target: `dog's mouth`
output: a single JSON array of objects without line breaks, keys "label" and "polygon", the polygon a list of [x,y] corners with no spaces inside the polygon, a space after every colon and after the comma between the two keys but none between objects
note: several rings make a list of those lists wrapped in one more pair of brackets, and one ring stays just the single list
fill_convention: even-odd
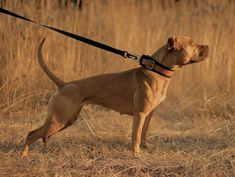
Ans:
[{"label": "dog's mouth", "polygon": [[197,61],[193,60],[192,60],[187,64],[190,64],[197,63]]}]

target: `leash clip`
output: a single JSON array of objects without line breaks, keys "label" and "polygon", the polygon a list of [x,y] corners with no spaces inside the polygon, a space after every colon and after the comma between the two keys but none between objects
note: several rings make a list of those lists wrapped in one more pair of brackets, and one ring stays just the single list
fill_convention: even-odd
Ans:
[{"label": "leash clip", "polygon": [[126,51],[125,51],[123,56],[124,58],[128,58],[133,60],[137,60],[138,58],[138,57],[134,55],[129,53]]}]

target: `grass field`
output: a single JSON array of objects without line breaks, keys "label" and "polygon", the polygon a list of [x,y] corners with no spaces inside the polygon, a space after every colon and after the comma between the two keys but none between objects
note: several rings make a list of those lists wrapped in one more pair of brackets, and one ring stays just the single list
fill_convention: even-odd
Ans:
[{"label": "grass field", "polygon": [[12,1],[0,0],[0,7],[6,8],[40,22],[91,38],[118,48],[138,54],[151,54],[171,36],[183,35],[192,37],[197,43],[210,44],[210,59],[191,66],[187,66],[175,74],[168,91],[167,99],[155,111],[150,127],[148,138],[151,147],[144,150],[139,158],[135,157],[130,150],[132,118],[98,106],[86,106],[81,114],[87,120],[80,119],[71,127],[51,138],[48,149],[44,149],[40,140],[33,144],[28,158],[21,160],[20,153],[27,133],[42,124],[46,116],[47,105],[50,95],[54,93],[55,87],[42,71],[37,63],[36,49],[40,39],[46,36],[46,42],[43,53],[50,68],[63,80],[69,81],[103,73],[116,72],[133,68],[138,66],[136,62],[125,60],[112,54],[75,41],[35,25],[0,14],[0,176],[23,177],[30,176],[91,176],[98,177],[113,176],[117,177],[130,176],[166,176],[235,177],[235,171],[235,69],[235,47],[234,42],[235,30],[235,1],[231,0],[104,0],[50,0],[16,0]]}]

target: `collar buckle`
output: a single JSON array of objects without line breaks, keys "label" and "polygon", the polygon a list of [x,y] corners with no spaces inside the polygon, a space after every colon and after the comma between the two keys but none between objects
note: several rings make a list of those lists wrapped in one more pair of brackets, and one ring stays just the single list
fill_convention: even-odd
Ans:
[{"label": "collar buckle", "polygon": [[[142,55],[141,59],[140,60],[140,65],[141,65],[146,68],[150,70],[153,70],[155,66],[156,62],[154,59],[146,55]],[[147,60],[147,64],[146,62]]]},{"label": "collar buckle", "polygon": [[140,62],[140,65],[145,68],[149,70],[159,74],[165,77],[170,78],[171,78],[172,74],[173,74],[174,70],[171,69],[158,62],[151,57],[147,55],[142,55],[139,62]]},{"label": "collar buckle", "polygon": [[147,59],[149,63],[149,65],[145,65],[145,67],[151,70],[153,70],[155,66],[155,62],[156,61],[152,60]]}]

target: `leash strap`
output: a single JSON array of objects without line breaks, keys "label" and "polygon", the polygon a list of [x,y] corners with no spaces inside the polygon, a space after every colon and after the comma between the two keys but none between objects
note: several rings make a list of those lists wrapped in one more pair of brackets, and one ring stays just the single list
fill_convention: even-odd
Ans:
[{"label": "leash strap", "polygon": [[74,39],[82,42],[96,47],[110,52],[114,53],[118,55],[120,55],[125,58],[129,58],[135,60],[139,59],[138,58],[138,57],[125,51],[117,49],[102,43],[92,40],[88,38],[83,37],[76,34],[71,33],[57,28],[52,27],[47,25],[41,24],[32,20],[17,14],[2,8],[0,8],[0,12],[4,14],[30,22],[41,26],[59,33]]},{"label": "leash strap", "polygon": [[[129,53],[129,52],[114,48],[105,44],[92,40],[88,38],[83,37],[76,34],[71,33],[57,28],[42,24],[34,21],[30,19],[17,14],[2,8],[0,8],[0,13],[1,13],[17,18],[33,23],[46,28],[74,39],[98,48],[120,55],[125,58],[129,58],[134,60],[138,60],[138,57],[135,55]],[[151,57],[146,55],[142,55],[142,56],[140,59],[140,65],[147,69],[159,74],[165,77],[170,78],[171,78],[172,75],[174,71],[158,62]]]}]

